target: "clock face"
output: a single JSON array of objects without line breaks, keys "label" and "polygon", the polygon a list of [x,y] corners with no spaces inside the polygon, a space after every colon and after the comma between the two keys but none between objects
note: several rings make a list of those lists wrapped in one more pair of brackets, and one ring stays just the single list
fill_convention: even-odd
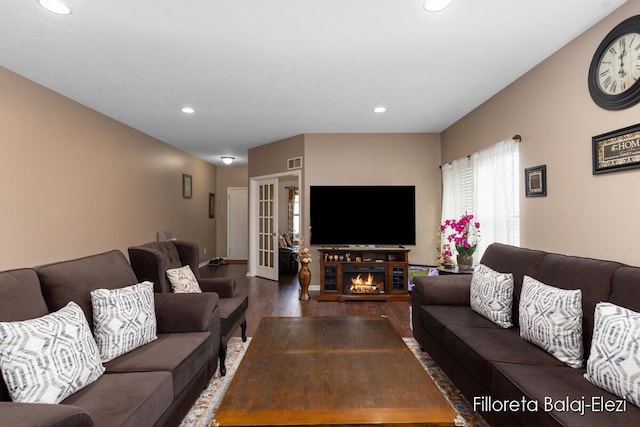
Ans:
[{"label": "clock face", "polygon": [[621,94],[628,90],[637,82],[640,77],[640,34],[635,32],[622,35],[613,41],[605,50],[600,58],[598,69],[598,86],[603,93],[609,95],[616,95]]},{"label": "clock face", "polygon": [[588,74],[588,84],[589,92],[594,102],[602,108],[610,110],[621,110],[635,105],[640,102],[640,14],[624,20],[610,31],[600,43],[592,59]]}]

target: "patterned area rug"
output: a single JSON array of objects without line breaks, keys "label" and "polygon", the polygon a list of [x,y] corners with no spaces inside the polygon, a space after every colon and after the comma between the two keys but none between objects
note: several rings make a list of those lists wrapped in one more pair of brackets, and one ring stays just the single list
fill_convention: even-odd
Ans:
[{"label": "patterned area rug", "polygon": [[[226,377],[220,377],[218,371],[212,378],[208,386],[203,392],[182,422],[180,427],[215,427],[213,421],[215,413],[250,342],[251,338],[244,344],[239,337],[234,337],[228,342],[227,365],[227,373]],[[420,351],[419,345],[414,338],[402,338],[437,385],[442,393],[451,403],[454,409],[459,415],[458,419],[463,419],[464,423],[456,424],[467,427],[488,427],[487,423],[480,415],[473,411],[472,407],[469,403],[427,353]]]}]

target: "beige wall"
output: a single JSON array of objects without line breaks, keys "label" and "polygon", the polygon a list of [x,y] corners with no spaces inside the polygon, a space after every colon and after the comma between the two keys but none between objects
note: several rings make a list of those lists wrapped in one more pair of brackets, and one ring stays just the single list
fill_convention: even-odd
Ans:
[{"label": "beige wall", "polygon": [[[416,185],[416,246],[410,246],[410,261],[419,264],[433,264],[437,256],[435,248],[436,234],[440,219],[441,203],[440,154],[440,136],[436,134],[309,134],[305,135],[305,166],[304,173],[305,181],[303,198],[308,200],[309,186],[314,185]],[[312,284],[319,284],[319,265],[317,259],[317,248],[313,248]],[[304,223],[307,228],[309,213],[308,204],[303,204]]]},{"label": "beige wall", "polygon": [[286,173],[287,171],[287,159],[303,156],[304,152],[304,135],[299,135],[287,139],[256,147],[250,149],[248,153],[249,177],[255,177]]},{"label": "beige wall", "polygon": [[217,251],[214,257],[227,257],[227,230],[228,214],[227,210],[228,206],[227,189],[230,187],[248,187],[248,166],[227,166],[217,168],[216,191],[216,237],[217,235],[216,243]]},{"label": "beige wall", "polygon": [[640,13],[640,2],[634,1],[628,3],[569,44],[477,109],[442,133],[442,161],[447,162],[496,143],[515,134],[522,134],[521,155],[521,169],[542,164],[547,164],[548,198],[525,198],[523,189],[520,201],[521,211],[521,246],[569,254],[609,259],[640,265],[640,256],[636,250],[640,235],[640,229],[630,220],[640,209],[640,200],[637,189],[640,182],[640,170],[604,174],[592,176],[591,137],[635,124],[640,122],[640,105],[621,111],[605,111],[593,103],[588,92],[587,75],[592,56],[600,42],[613,27],[626,18]]},{"label": "beige wall", "polygon": [[[216,189],[216,167],[115,121],[0,67],[0,115],[2,122],[0,129],[0,195],[2,202],[0,213],[2,244],[0,251],[0,270],[30,266],[88,255],[117,248],[126,253],[127,247],[155,240],[157,231],[172,231],[177,237],[198,242],[202,259],[209,258],[216,249],[216,220],[208,218],[208,194]],[[182,173],[193,175],[193,199],[182,199]]]}]

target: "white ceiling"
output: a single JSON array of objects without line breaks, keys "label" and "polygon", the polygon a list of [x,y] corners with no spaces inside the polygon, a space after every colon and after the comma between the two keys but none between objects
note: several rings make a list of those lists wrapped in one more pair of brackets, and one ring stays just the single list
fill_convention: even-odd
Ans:
[{"label": "white ceiling", "polygon": [[[440,132],[627,1],[619,0],[455,0],[450,7],[436,14],[424,11],[420,0],[64,0],[74,13],[60,17],[41,8],[35,0],[3,0],[0,9],[0,65],[106,115],[217,165],[221,155],[231,155],[246,165],[247,149],[303,133],[360,132]],[[184,105],[194,106],[196,114],[186,115],[179,110]],[[383,104],[388,112],[378,115],[371,110]]]}]

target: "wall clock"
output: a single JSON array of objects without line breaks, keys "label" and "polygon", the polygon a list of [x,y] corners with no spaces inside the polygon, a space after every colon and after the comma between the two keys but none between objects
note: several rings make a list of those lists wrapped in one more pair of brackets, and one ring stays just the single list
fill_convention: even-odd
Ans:
[{"label": "wall clock", "polygon": [[620,23],[602,40],[595,53],[589,69],[588,80],[589,91],[594,102],[603,108],[610,110],[620,110],[633,106],[640,101],[640,15],[636,15]]}]

